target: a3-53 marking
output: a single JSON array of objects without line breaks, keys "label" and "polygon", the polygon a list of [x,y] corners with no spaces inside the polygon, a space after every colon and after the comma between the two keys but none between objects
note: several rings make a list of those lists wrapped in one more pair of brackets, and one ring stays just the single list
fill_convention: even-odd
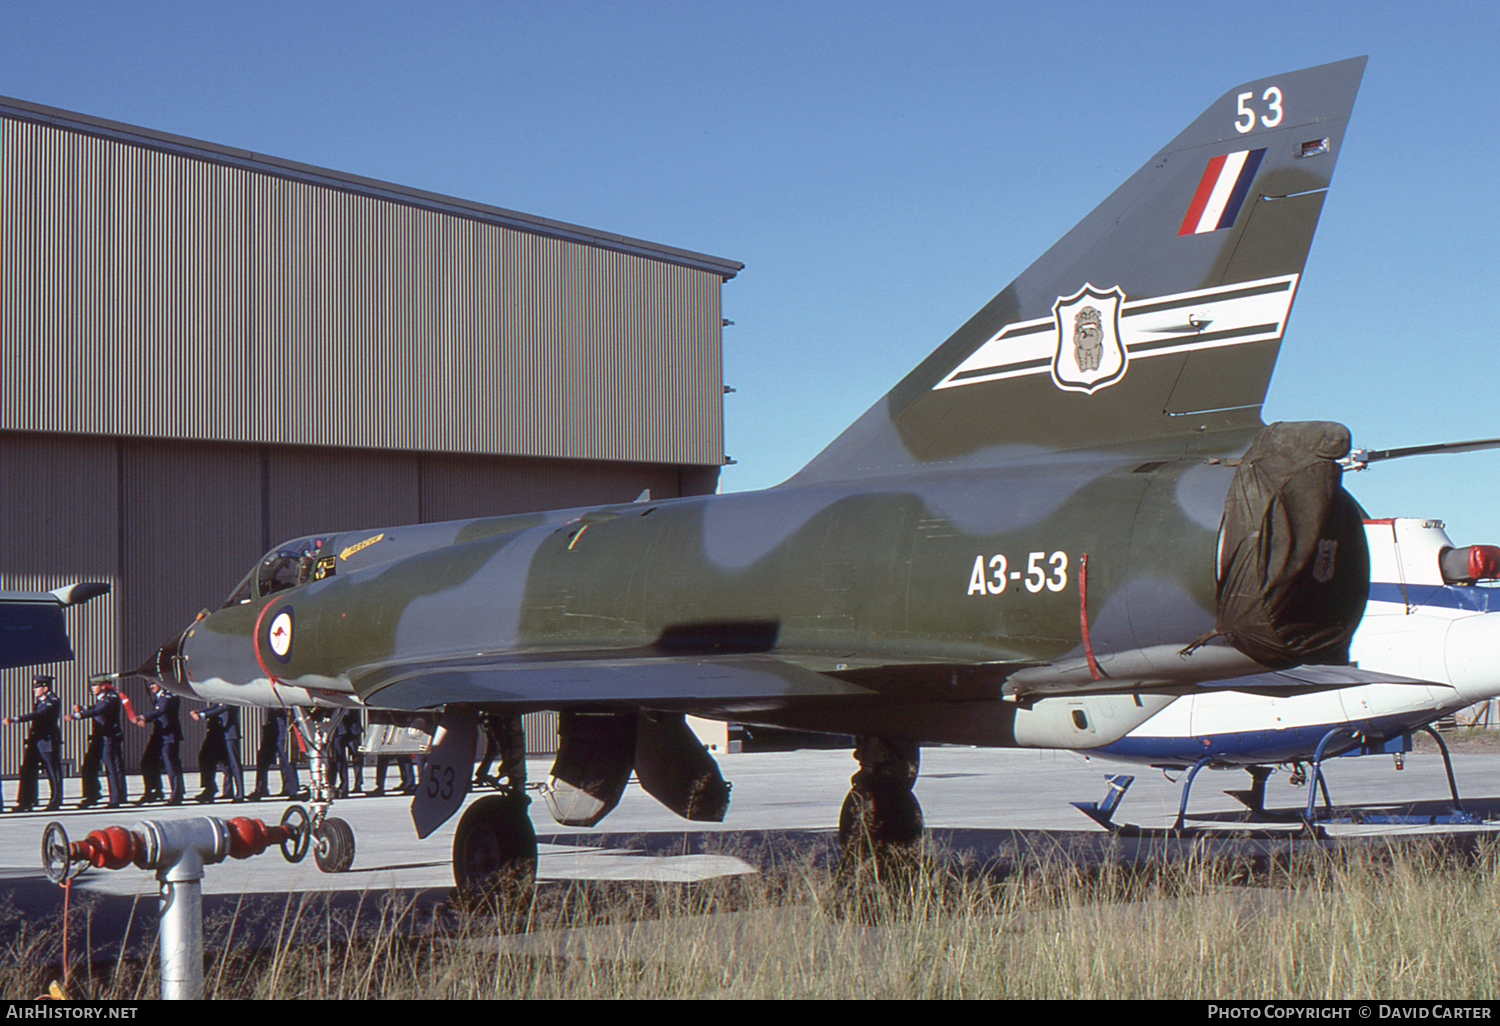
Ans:
[{"label": "a3-53 marking", "polygon": [[1028,592],[1035,594],[1043,591],[1060,592],[1067,586],[1068,555],[1060,550],[1048,554],[1042,550],[1028,553],[1024,569],[1012,569],[1008,558],[1005,554],[976,555],[968,581],[967,595],[999,595],[1004,593],[1011,582],[1018,582]]}]

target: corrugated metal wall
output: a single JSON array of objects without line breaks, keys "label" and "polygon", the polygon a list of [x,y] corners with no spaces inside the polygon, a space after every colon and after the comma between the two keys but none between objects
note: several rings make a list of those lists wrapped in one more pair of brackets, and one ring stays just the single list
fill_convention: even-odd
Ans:
[{"label": "corrugated metal wall", "polygon": [[[0,429],[712,465],[723,463],[720,274],[541,235],[344,189],[255,171],[0,115],[0,347],[8,368]],[[37,396],[67,397],[69,401],[27,402]]]}]

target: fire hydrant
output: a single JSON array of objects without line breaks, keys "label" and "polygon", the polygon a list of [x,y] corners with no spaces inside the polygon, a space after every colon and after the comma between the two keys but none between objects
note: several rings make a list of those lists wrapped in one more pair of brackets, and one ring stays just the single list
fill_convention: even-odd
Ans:
[{"label": "fire hydrant", "polygon": [[43,830],[42,859],[47,878],[61,885],[89,867],[116,869],[132,864],[142,869],[154,869],[159,883],[160,961],[163,999],[200,999],[203,995],[202,881],[205,867],[230,857],[244,860],[276,844],[289,862],[299,862],[306,855],[312,838],[311,819],[305,807],[289,806],[276,826],[245,817],[228,820],[212,817],[140,823],[131,828],[112,826],[93,831],[82,841],[70,842],[61,823],[52,822]]}]

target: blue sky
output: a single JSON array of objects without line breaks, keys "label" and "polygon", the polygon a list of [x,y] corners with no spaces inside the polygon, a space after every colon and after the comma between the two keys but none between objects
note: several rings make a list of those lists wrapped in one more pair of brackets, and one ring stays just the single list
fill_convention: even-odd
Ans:
[{"label": "blue sky", "polygon": [[[1488,339],[1491,279],[1497,272],[1494,108],[1500,104],[1500,5],[1383,3],[783,2],[437,2],[425,3],[0,3],[0,94],[741,260],[747,269],[724,288],[726,383],[727,491],[767,486],[793,472],[1221,93],[1245,80],[1366,53],[1371,59],[1265,409],[1267,419],[1340,419],[1370,448],[1500,435],[1500,346]],[[1353,477],[1349,486],[1373,514],[1444,518],[1457,543],[1500,542],[1500,452],[1397,461]]]}]

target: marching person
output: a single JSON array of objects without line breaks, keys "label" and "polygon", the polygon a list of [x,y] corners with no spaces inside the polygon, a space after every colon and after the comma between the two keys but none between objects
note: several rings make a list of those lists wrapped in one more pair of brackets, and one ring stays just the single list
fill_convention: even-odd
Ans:
[{"label": "marching person", "polygon": [[29,723],[20,772],[16,812],[32,811],[37,800],[39,769],[45,769],[49,784],[49,800],[45,811],[55,811],[61,808],[63,785],[59,760],[62,744],[60,722],[61,702],[52,690],[54,679],[46,674],[33,677],[33,711],[26,715],[4,718],[3,724]]},{"label": "marching person", "polygon": [[[363,755],[359,749],[363,734],[363,721],[359,709],[341,709],[334,714],[338,717],[333,733],[328,783],[334,790],[337,797],[363,793]],[[352,768],[353,786],[349,789],[349,772]]]},{"label": "marching person", "polygon": [[[482,712],[479,717],[486,741],[484,755],[474,779],[474,785],[488,784],[500,789],[507,786],[518,793],[524,789],[526,781],[526,741],[521,717]],[[500,772],[505,782],[489,774],[490,766],[498,758],[500,762]]]},{"label": "marching person", "polygon": [[415,794],[416,786],[414,756],[402,753],[393,755],[381,754],[377,756],[375,775],[375,786],[370,795],[377,797],[383,796],[385,792],[384,784],[389,766],[393,761],[397,764],[400,781],[400,794]]},{"label": "marching person", "polygon": [[123,756],[123,732],[121,726],[122,697],[107,679],[91,680],[96,701],[88,707],[75,704],[67,718],[77,720],[92,720],[91,731],[80,775],[83,783],[83,797],[78,808],[87,808],[97,803],[101,795],[98,774],[102,763],[109,783],[110,798],[107,807],[116,808],[123,806],[127,796]]},{"label": "marching person", "polygon": [[272,765],[277,766],[281,781],[281,797],[296,800],[302,795],[298,771],[290,753],[288,731],[288,712],[285,708],[267,707],[264,712],[260,741],[257,753],[255,790],[245,797],[247,801],[256,801],[269,797],[269,775]]},{"label": "marching person", "polygon": [[222,767],[225,773],[225,797],[231,801],[240,801],[244,799],[242,770],[239,757],[240,739],[239,706],[221,703],[190,712],[190,716],[205,723],[207,733],[199,754],[202,791],[194,799],[200,803],[212,803],[218,795],[217,772]]},{"label": "marching person", "polygon": [[477,768],[473,782],[474,786],[490,784],[499,784],[497,780],[489,775],[491,766],[501,752],[501,742],[497,732],[497,726],[494,715],[488,712],[482,711],[478,713],[478,721],[485,743],[483,755]]},{"label": "marching person", "polygon": [[143,716],[133,717],[137,726],[150,726],[152,731],[141,759],[140,767],[146,792],[135,804],[142,805],[163,799],[162,770],[164,765],[172,792],[165,803],[178,806],[183,803],[185,785],[180,753],[182,734],[179,711],[180,698],[166,689],[160,682],[153,679],[147,682],[154,699],[153,709]]}]

